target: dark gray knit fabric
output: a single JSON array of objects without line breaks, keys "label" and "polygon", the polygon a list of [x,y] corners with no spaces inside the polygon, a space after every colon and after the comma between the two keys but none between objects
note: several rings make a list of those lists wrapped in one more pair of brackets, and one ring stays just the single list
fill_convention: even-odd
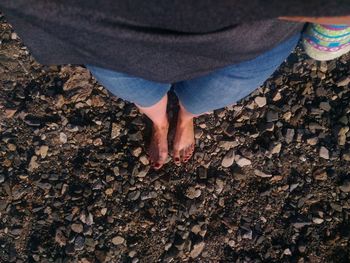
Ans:
[{"label": "dark gray knit fabric", "polygon": [[350,5],[348,1],[296,0],[162,0],[103,0],[99,1],[87,0],[0,0],[0,9],[38,61],[43,64],[90,64],[126,73],[151,80],[170,83],[201,76],[224,66],[252,59],[275,46],[300,31],[303,25],[298,23],[284,22],[275,18],[282,15],[341,15],[350,14]]}]

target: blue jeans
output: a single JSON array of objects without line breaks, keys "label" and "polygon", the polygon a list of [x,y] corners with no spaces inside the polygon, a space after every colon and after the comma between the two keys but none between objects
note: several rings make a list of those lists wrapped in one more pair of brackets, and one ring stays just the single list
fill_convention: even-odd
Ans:
[{"label": "blue jeans", "polygon": [[[296,46],[300,37],[300,33],[254,59],[222,68],[202,77],[173,83],[174,90],[179,100],[188,112],[195,114],[199,114],[228,106],[234,103],[248,95],[257,88],[264,83],[267,78],[272,75],[282,62],[286,59]],[[101,68],[91,65],[86,65],[94,77],[112,93],[121,98],[135,103],[143,107],[148,107],[154,105],[168,92],[172,85],[171,83],[160,83],[136,77],[123,73]]]}]

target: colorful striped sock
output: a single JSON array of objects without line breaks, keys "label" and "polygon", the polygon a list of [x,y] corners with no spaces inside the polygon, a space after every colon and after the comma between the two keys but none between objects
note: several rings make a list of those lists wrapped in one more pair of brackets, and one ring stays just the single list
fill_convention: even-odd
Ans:
[{"label": "colorful striped sock", "polygon": [[331,25],[309,24],[303,34],[303,38],[302,42],[306,52],[311,58],[322,61],[332,60],[350,51],[350,26],[346,25]]}]

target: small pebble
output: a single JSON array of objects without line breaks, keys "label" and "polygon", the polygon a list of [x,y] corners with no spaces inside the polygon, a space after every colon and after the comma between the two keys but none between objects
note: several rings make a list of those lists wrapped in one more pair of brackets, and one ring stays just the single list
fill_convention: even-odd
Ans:
[{"label": "small pebble", "polygon": [[345,180],[341,186],[339,186],[339,188],[342,192],[349,193],[350,191],[350,180],[346,180],[346,182]]},{"label": "small pebble", "polygon": [[190,199],[194,199],[199,197],[201,194],[201,190],[199,189],[194,188],[196,187],[189,187],[186,191],[185,195]]},{"label": "small pebble", "polygon": [[267,102],[266,98],[261,96],[258,96],[257,98],[256,96],[254,100],[255,102],[258,106],[260,108],[265,106]]},{"label": "small pebble", "polygon": [[348,76],[346,76],[342,78],[336,83],[338,87],[343,87],[347,86],[350,82],[350,77]]},{"label": "small pebble", "polygon": [[133,201],[138,199],[140,196],[140,191],[132,191],[134,192],[130,192],[128,195],[128,199]]},{"label": "small pebble", "polygon": [[251,161],[248,159],[244,157],[238,156],[238,158],[236,158],[236,162],[238,166],[242,167],[251,165]]},{"label": "small pebble", "polygon": [[67,143],[67,135],[65,133],[61,132],[60,131],[59,138],[60,142],[63,144]]},{"label": "small pebble", "polygon": [[197,258],[202,252],[205,246],[205,243],[204,242],[200,242],[200,243],[194,245],[193,248],[190,253],[191,258]]},{"label": "small pebble", "polygon": [[125,239],[121,236],[117,236],[112,239],[112,243],[115,245],[120,245],[124,243]]},{"label": "small pebble", "polygon": [[255,171],[254,169],[254,174],[259,177],[266,178],[272,177],[272,175],[271,174],[267,174],[261,171],[256,169]]},{"label": "small pebble", "polygon": [[147,156],[145,155],[141,155],[140,158],[139,157],[141,163],[146,166],[149,165],[149,161]]},{"label": "small pebble", "polygon": [[78,223],[74,223],[71,225],[71,229],[75,232],[78,233],[82,233],[83,231],[83,225]]},{"label": "small pebble", "polygon": [[318,224],[322,224],[324,221],[324,219],[315,217],[313,218],[312,219],[313,223]]},{"label": "small pebble", "polygon": [[221,165],[226,168],[232,166],[232,165],[234,162],[235,158],[235,154],[233,150],[229,150],[222,160]]},{"label": "small pebble", "polygon": [[295,130],[293,129],[287,129],[286,135],[285,136],[285,140],[288,144],[292,142],[295,134]]},{"label": "small pebble", "polygon": [[271,151],[271,154],[279,154],[281,150],[282,144],[280,143],[276,143],[278,144],[274,145]]},{"label": "small pebble", "polygon": [[319,156],[324,159],[327,159],[328,161],[329,157],[329,151],[326,147],[322,146],[321,147],[319,152]]},{"label": "small pebble", "polygon": [[316,181],[317,180],[322,181],[327,180],[327,172],[325,170],[321,169],[316,171],[315,171],[313,175]]},{"label": "small pebble", "polygon": [[139,157],[142,152],[142,148],[141,147],[137,147],[132,150],[132,155],[136,157]]},{"label": "small pebble", "polygon": [[316,145],[318,142],[318,137],[315,137],[307,139],[307,144],[311,145],[312,146]]}]

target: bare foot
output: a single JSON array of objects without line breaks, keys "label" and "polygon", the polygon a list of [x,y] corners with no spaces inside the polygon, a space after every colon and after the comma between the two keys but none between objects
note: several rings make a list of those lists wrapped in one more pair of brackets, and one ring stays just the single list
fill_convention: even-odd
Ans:
[{"label": "bare foot", "polygon": [[160,127],[158,127],[154,125],[152,131],[152,136],[148,152],[151,164],[153,168],[157,170],[161,168],[164,164],[165,163],[168,156],[168,144],[167,137],[169,124],[167,122],[164,126]]},{"label": "bare foot", "polygon": [[194,129],[193,118],[183,118],[183,117],[180,110],[178,119],[177,124],[175,137],[174,142],[173,151],[173,155],[175,164],[179,165],[181,161],[186,163],[191,157],[194,151],[195,142],[194,135]]}]

